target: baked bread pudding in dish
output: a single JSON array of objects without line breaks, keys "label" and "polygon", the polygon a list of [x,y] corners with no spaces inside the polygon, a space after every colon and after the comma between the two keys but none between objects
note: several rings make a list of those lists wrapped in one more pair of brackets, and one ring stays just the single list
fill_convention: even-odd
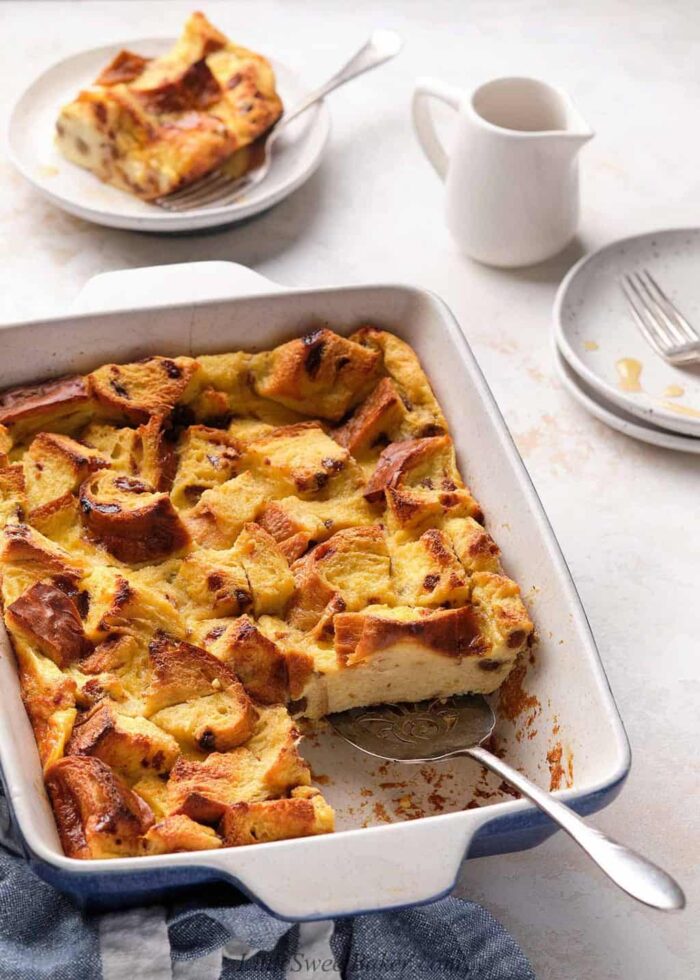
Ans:
[{"label": "baked bread pudding in dish", "polygon": [[91,171],[103,181],[148,200],[168,194],[225,165],[234,177],[244,174],[252,161],[252,144],[272,126],[283,112],[272,69],[265,57],[233,43],[209,23],[204,15],[196,12],[187,20],[182,37],[166,55],[151,60],[129,51],[121,51],[92,84],[61,110],[56,124],[58,148],[72,162]]},{"label": "baked bread pudding in dish", "polygon": [[224,847],[330,832],[334,812],[315,787],[300,750],[294,718],[316,718],[355,706],[496,690],[534,631],[516,584],[502,572],[497,546],[483,526],[483,512],[459,473],[445,419],[412,349],[390,333],[366,325],[346,339],[324,327],[265,352],[150,358],[0,393],[0,565],[2,604],[63,847],[69,857],[96,858]]}]

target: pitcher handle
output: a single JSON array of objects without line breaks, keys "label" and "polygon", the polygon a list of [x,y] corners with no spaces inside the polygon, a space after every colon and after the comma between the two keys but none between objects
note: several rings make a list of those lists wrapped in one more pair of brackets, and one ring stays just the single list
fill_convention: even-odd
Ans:
[{"label": "pitcher handle", "polygon": [[444,180],[448,173],[449,157],[436,132],[428,101],[431,97],[441,100],[455,110],[459,110],[462,96],[459,90],[437,79],[431,78],[419,78],[416,83],[412,104],[413,122],[417,137],[426,156],[440,177]]}]

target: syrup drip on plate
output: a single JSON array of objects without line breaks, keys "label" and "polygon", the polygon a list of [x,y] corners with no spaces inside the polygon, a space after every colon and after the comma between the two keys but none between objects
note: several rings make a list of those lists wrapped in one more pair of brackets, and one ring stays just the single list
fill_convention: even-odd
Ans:
[{"label": "syrup drip on plate", "polygon": [[700,419],[700,410],[694,408],[689,406],[668,401],[662,401],[661,404],[664,408],[678,414]]},{"label": "syrup drip on plate", "polygon": [[621,358],[616,363],[619,381],[619,386],[623,391],[632,392],[639,392],[643,389],[640,383],[640,378],[643,366],[641,362],[634,358]]},{"label": "syrup drip on plate", "polygon": [[[643,390],[640,380],[643,367],[642,363],[634,358],[621,358],[615,363],[618,375],[618,384],[621,390],[631,393],[637,393]],[[682,397],[685,393],[685,389],[679,385],[671,384],[665,388],[662,398],[654,400],[666,410],[684,416],[700,419],[700,410],[687,405],[669,400]]]},{"label": "syrup drip on plate", "polygon": [[667,386],[663,393],[663,398],[677,398],[682,397],[685,393],[685,389],[681,386],[672,384],[672,385]]}]

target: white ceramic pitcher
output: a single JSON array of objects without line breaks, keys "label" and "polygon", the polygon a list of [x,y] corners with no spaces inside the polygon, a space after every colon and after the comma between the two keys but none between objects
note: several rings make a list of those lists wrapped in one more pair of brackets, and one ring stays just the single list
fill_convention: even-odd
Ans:
[{"label": "white ceramic pitcher", "polygon": [[[413,118],[416,132],[424,152],[440,177],[446,181],[448,227],[461,249],[479,261],[495,266],[514,267],[538,263],[562,250],[576,232],[579,212],[578,150],[594,135],[564,92],[535,79],[514,77],[493,80],[467,93],[433,78],[418,79],[413,101]],[[431,97],[442,101],[458,112],[453,144],[449,156],[437,136],[428,102]]]}]

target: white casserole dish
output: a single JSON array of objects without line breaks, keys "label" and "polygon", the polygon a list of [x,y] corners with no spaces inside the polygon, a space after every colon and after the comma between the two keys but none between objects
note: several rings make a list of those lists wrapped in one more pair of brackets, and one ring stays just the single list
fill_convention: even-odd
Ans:
[{"label": "white casserole dish", "polygon": [[[153,353],[170,355],[272,347],[323,320],[343,334],[368,321],[396,332],[416,349],[450,424],[462,472],[485,510],[488,528],[502,547],[506,571],[519,582],[538,629],[539,641],[524,680],[528,695],[511,698],[512,718],[501,716],[497,729],[499,751],[541,785],[547,786],[560,758],[565,787],[569,761],[574,782],[558,794],[582,813],[600,809],[616,795],[630,767],[629,747],[585,615],[547,519],[492,396],[452,314],[438,298],[422,290],[391,285],[295,290],[279,287],[246,268],[228,263],[200,263],[106,274],[90,281],[73,315],[9,326],[0,331],[2,388],[75,371],[85,371],[105,361],[126,361]],[[0,638],[0,757],[7,794],[29,859],[38,874],[85,905],[111,907],[161,898],[167,891],[218,880],[230,881],[279,917],[294,919],[322,918],[425,902],[451,891],[463,858],[516,850],[535,845],[555,830],[553,825],[527,802],[509,797],[475,765],[464,759],[424,769],[379,766],[329,735],[307,739],[302,748],[339,818],[335,835],[214,851],[84,862],[63,856],[45,792],[33,735],[21,701],[13,656],[3,629]]]}]

